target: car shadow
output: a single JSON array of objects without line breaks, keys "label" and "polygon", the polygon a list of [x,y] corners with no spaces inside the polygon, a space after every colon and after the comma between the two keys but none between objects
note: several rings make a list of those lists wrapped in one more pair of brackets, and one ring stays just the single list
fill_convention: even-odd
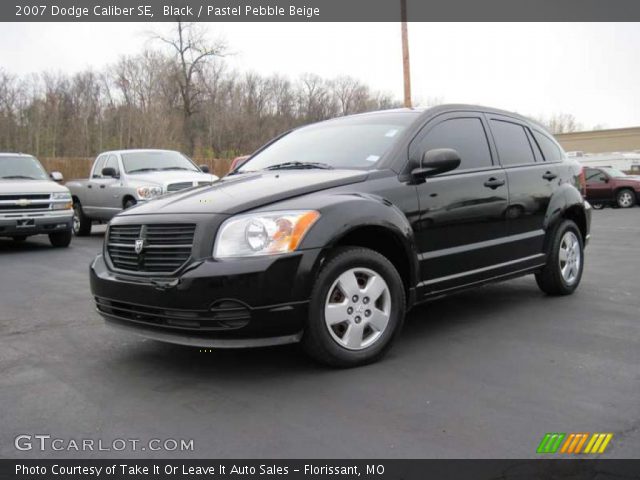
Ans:
[{"label": "car shadow", "polygon": [[[251,379],[288,377],[294,378],[300,375],[351,371],[355,370],[336,370],[316,362],[305,355],[300,345],[294,345],[249,349],[203,349],[163,343],[150,340],[140,339],[119,350],[116,361],[128,369],[143,370],[150,374],[149,368],[161,374],[167,374],[171,377],[176,376],[186,381],[196,381],[203,378],[213,378],[227,382],[245,382]],[[508,304],[537,299],[539,292],[532,282],[521,282],[506,289],[500,284],[486,286],[427,302],[412,309],[407,317],[401,336],[387,358],[391,359],[414,356],[416,348],[429,348],[430,342],[438,342],[441,337],[462,324],[486,321],[488,316],[497,309],[503,310]],[[356,369],[391,368],[384,359],[379,362]]]}]

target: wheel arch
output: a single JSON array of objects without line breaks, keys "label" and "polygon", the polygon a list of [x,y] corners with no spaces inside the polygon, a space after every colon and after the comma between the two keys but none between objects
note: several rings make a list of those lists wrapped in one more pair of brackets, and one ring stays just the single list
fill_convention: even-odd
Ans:
[{"label": "wheel arch", "polygon": [[413,303],[415,295],[415,287],[418,282],[419,269],[413,231],[409,221],[401,211],[388,201],[373,196],[358,196],[324,210],[317,226],[312,229],[310,238],[305,238],[304,243],[322,248],[322,252],[313,268],[315,278],[327,258],[337,247],[352,246],[368,248],[381,254],[393,264],[402,279],[407,297],[407,306]]},{"label": "wheel arch", "polygon": [[584,245],[589,235],[590,223],[590,216],[585,206],[585,202],[579,191],[574,187],[565,183],[554,193],[549,204],[545,218],[545,250],[547,249],[550,239],[550,234],[554,231],[556,226],[563,220],[571,220],[578,226]]}]

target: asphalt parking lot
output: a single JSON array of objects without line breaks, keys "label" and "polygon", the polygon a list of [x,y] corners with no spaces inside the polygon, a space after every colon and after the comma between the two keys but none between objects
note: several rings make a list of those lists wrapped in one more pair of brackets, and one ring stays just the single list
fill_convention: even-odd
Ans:
[{"label": "asphalt parking lot", "polygon": [[[473,290],[413,309],[399,343],[381,363],[353,370],[329,370],[308,360],[293,346],[253,350],[202,353],[197,349],[161,344],[109,330],[94,311],[88,285],[88,264],[101,247],[102,233],[86,238],[76,238],[69,249],[51,249],[47,237],[35,237],[20,245],[0,239],[0,457],[125,457],[316,458],[521,458],[532,457],[545,432],[614,432],[605,458],[640,458],[640,208],[595,211],[583,282],[576,295],[560,298],[544,297],[530,277]],[[13,445],[18,434],[46,434],[67,439],[170,438],[194,439],[194,452],[18,452]]]}]

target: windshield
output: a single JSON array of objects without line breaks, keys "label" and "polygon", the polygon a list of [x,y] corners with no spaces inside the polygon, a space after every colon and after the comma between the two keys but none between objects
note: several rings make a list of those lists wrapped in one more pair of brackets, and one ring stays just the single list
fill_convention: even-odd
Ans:
[{"label": "windshield", "polygon": [[130,152],[121,154],[125,171],[131,173],[160,170],[185,170],[197,172],[200,171],[188,158],[179,152],[171,151],[149,151],[145,152]]},{"label": "windshield", "polygon": [[313,164],[321,168],[361,169],[374,167],[382,156],[386,153],[400,135],[402,131],[417,118],[413,112],[395,112],[346,117],[301,128],[286,135],[252,157],[239,168],[239,172],[261,170],[284,164],[293,167],[305,168],[303,164]]},{"label": "windshield", "polygon": [[46,172],[40,163],[35,157],[29,156],[0,156],[0,178],[7,179],[23,179],[44,180],[48,179]]},{"label": "windshield", "polygon": [[623,172],[617,169],[609,167],[604,167],[606,168],[601,168],[605,173],[611,177],[625,177],[628,175]]}]

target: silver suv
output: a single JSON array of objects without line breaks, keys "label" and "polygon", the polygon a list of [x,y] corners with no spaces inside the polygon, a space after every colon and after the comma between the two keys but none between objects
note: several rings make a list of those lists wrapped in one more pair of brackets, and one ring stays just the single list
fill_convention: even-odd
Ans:
[{"label": "silver suv", "polygon": [[53,171],[49,177],[38,160],[30,155],[10,153],[0,153],[0,237],[9,237],[16,241],[23,241],[29,236],[40,234],[48,234],[51,244],[56,247],[66,247],[70,244],[72,236],[72,222],[73,214],[71,194],[67,188],[55,182],[62,181],[62,174]]}]

